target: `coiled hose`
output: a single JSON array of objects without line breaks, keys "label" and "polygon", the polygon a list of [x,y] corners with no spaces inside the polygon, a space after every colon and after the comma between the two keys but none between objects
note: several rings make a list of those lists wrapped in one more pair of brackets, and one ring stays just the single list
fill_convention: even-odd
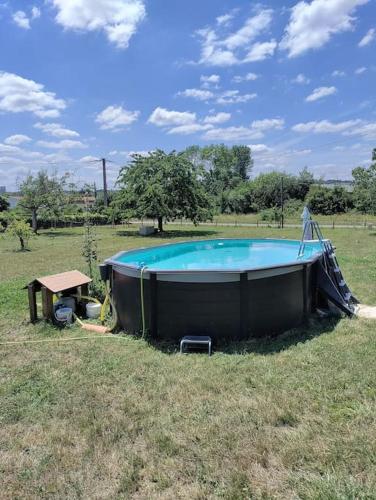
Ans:
[{"label": "coiled hose", "polygon": [[107,281],[105,282],[106,294],[105,299],[102,305],[100,315],[100,320],[102,324],[104,324],[105,318],[107,311],[108,307],[111,306],[112,316],[112,322],[109,328],[107,329],[111,332],[116,328],[118,321],[117,311],[115,306],[111,295],[111,291]]}]

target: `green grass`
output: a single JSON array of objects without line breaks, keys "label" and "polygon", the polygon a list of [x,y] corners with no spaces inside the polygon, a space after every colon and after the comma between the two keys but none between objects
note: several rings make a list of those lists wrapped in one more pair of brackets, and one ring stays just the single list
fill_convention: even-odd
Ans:
[{"label": "green grass", "polygon": [[[367,499],[376,498],[376,397],[375,370],[376,348],[375,325],[372,321],[343,319],[339,321],[313,319],[309,328],[288,332],[278,338],[227,345],[210,359],[204,355],[179,356],[174,349],[151,345],[140,339],[129,337],[83,339],[79,341],[0,346],[0,450],[1,498],[148,498],[231,499],[262,498]],[[77,327],[62,332],[41,322],[34,326],[28,323],[27,296],[22,287],[34,277],[75,268],[86,271],[81,255],[82,228],[43,232],[31,244],[31,252],[14,252],[15,242],[0,239],[0,343],[22,339],[66,339],[85,335]],[[231,237],[272,237],[299,238],[300,230],[294,229],[171,226],[165,235],[147,238],[138,237],[134,228],[98,228],[100,258],[105,258],[123,249],[192,238]],[[345,277],[362,302],[376,305],[376,231],[362,229],[324,231],[334,242]]]}]

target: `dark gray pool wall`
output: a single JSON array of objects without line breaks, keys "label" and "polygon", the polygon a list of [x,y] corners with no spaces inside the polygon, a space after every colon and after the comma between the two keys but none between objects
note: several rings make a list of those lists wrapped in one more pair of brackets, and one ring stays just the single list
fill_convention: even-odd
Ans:
[{"label": "dark gray pool wall", "polygon": [[[318,261],[243,272],[224,272],[218,271],[202,272],[144,272],[143,283],[146,327],[154,338],[162,340],[178,340],[185,335],[210,335],[214,341],[243,340],[253,337],[274,335],[302,324],[316,305],[316,272]],[[140,282],[140,272],[120,265],[109,266],[111,276],[113,297],[121,327],[130,334],[140,332],[142,328]]]}]

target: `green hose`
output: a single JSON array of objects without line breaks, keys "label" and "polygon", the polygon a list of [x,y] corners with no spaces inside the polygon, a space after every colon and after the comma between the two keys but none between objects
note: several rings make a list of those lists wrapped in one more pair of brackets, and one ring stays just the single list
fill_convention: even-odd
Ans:
[{"label": "green hose", "polygon": [[146,329],[145,322],[145,315],[144,296],[143,276],[144,271],[148,268],[146,267],[148,266],[144,266],[141,268],[140,279],[140,292],[141,306],[142,326],[142,338],[144,338]]}]

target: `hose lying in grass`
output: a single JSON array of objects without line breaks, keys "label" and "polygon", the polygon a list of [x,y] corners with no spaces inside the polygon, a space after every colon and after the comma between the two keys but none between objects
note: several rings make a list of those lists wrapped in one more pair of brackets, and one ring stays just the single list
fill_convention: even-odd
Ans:
[{"label": "hose lying in grass", "polygon": [[94,335],[92,336],[87,336],[67,338],[53,339],[49,339],[27,340],[28,339],[16,341],[0,342],[0,346],[25,344],[32,343],[37,343],[60,342],[66,342],[79,340],[90,339],[123,339],[124,337],[119,336],[115,335],[99,336]]}]

